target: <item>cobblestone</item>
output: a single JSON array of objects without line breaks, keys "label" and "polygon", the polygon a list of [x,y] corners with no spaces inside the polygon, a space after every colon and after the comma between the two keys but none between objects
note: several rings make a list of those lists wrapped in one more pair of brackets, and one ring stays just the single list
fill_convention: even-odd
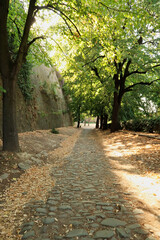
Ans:
[{"label": "cobblestone", "polygon": [[148,240],[152,239],[148,230],[139,224],[137,217],[143,214],[142,209],[133,209],[129,202],[125,198],[128,193],[123,192],[115,175],[113,174],[112,169],[103,153],[101,148],[95,140],[96,136],[95,132],[92,130],[82,130],[82,133],[75,146],[71,154],[65,158],[65,165],[58,167],[54,167],[52,171],[53,178],[56,179],[56,185],[50,192],[46,203],[42,202],[34,202],[27,204],[26,211],[31,211],[30,218],[21,227],[22,239],[41,240],[63,240],[67,239],[76,240],[90,240],[96,239],[100,240],[107,239],[113,240],[126,239],[137,239]]}]

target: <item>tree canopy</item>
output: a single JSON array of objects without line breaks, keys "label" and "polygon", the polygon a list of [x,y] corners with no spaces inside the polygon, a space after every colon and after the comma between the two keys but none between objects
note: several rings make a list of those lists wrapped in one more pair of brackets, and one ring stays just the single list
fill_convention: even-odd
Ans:
[{"label": "tree canopy", "polygon": [[[66,79],[65,87],[70,95],[72,109],[77,117],[80,118],[80,113],[85,111],[98,116],[107,115],[112,121],[111,131],[117,131],[120,117],[124,114],[128,119],[130,115],[125,113],[130,109],[131,115],[134,116],[139,113],[134,113],[136,108],[146,114],[148,112],[146,105],[153,102],[154,108],[159,109],[159,101],[157,97],[157,92],[159,95],[160,49],[160,22],[159,16],[160,4],[158,0],[151,1],[145,0],[125,0],[117,1],[101,0],[95,1],[77,0],[65,1],[59,0],[55,1],[51,0],[30,0],[20,1],[14,0],[10,1],[2,0],[0,3],[0,76],[3,83],[4,94],[3,105],[3,136],[4,150],[15,150],[19,149],[17,128],[16,127],[16,113],[15,84],[17,83],[18,77],[24,63],[28,61],[37,64],[44,62],[49,65],[56,65],[60,67]],[[134,106],[130,106],[130,99],[133,99]],[[132,94],[135,88],[136,94]],[[44,22],[48,23],[45,27]]]}]

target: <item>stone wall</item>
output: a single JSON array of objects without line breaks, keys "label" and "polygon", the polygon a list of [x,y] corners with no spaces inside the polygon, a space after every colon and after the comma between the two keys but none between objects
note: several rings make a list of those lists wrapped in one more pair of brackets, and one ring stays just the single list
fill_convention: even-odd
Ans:
[{"label": "stone wall", "polygon": [[[28,101],[25,100],[19,88],[17,86],[17,123],[18,131],[20,132],[37,130],[38,129],[48,129],[66,126],[72,125],[72,121],[70,113],[69,113],[66,99],[61,88],[62,82],[61,78],[60,73],[55,70],[56,69],[48,68],[42,64],[41,66],[37,66],[33,68],[33,73],[31,77],[33,85],[34,85],[33,98],[32,100]],[[0,99],[0,111],[2,108],[2,99]],[[2,123],[2,112],[0,115],[0,123]]]}]

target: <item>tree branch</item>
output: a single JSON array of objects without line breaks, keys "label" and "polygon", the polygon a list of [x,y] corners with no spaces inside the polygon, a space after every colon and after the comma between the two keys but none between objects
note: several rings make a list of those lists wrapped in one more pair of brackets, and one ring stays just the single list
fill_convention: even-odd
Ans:
[{"label": "tree branch", "polygon": [[[67,22],[67,20],[73,25],[80,37],[81,35],[77,27],[71,19],[62,11],[58,8],[58,4],[56,3],[55,5],[57,6],[55,7],[52,5],[40,6],[36,6],[35,16],[36,14],[39,10],[45,9],[53,11],[61,17],[62,17],[62,19],[64,20],[68,27],[72,35],[74,35],[74,34],[71,29],[71,28]],[[65,16],[63,17],[61,16]]]},{"label": "tree branch", "polygon": [[98,69],[94,66],[95,67],[91,67],[91,68],[94,72],[96,76],[100,79],[101,79],[99,73],[98,74]]},{"label": "tree branch", "polygon": [[127,74],[127,77],[133,74],[146,74],[148,72],[146,71],[140,71],[136,70]]},{"label": "tree branch", "polygon": [[96,60],[100,58],[104,58],[106,56],[104,55],[100,56],[98,56],[98,57],[94,59],[89,62],[88,62],[82,66],[84,67],[89,64],[95,62]]},{"label": "tree branch", "polygon": [[124,77],[130,76],[129,75],[129,67],[132,61],[130,60],[132,59],[129,59],[126,66],[124,73]]},{"label": "tree branch", "polygon": [[57,11],[58,11],[67,19],[69,19],[67,20],[71,22],[70,23],[74,26],[76,30],[80,37],[81,35],[77,27],[71,19],[65,14],[60,10],[58,8]]},{"label": "tree branch", "polygon": [[22,36],[19,28],[15,20],[14,18],[14,20],[10,17],[11,20],[15,25],[17,29],[18,33],[19,40],[21,40]]},{"label": "tree branch", "polygon": [[136,83],[124,89],[124,92],[128,92],[134,90],[132,88],[138,85],[150,85],[154,83],[155,82],[160,80],[160,78],[158,79],[156,79],[150,82],[142,82]]},{"label": "tree branch", "polygon": [[129,10],[121,10],[114,8],[109,7],[103,3],[102,2],[98,3],[100,4],[108,9],[119,12],[132,12]]},{"label": "tree branch", "polygon": [[158,64],[156,65],[151,67],[143,71],[140,71],[136,70],[132,72],[130,72],[127,76],[127,77],[133,74],[146,74],[149,70],[160,66],[160,64]]},{"label": "tree branch", "polygon": [[37,37],[33,39],[31,40],[33,41],[31,41],[27,44],[28,48],[37,40],[40,39],[45,39],[47,37],[42,36],[38,36],[40,37]]},{"label": "tree branch", "polygon": [[19,71],[20,70],[23,63],[24,58],[27,53],[28,48],[27,43],[28,38],[31,26],[33,22],[34,18],[34,13],[36,0],[30,0],[30,2],[28,10],[27,18],[26,20],[24,29],[22,38],[21,42],[17,56],[14,66],[15,66],[13,75],[14,74],[16,75]]}]

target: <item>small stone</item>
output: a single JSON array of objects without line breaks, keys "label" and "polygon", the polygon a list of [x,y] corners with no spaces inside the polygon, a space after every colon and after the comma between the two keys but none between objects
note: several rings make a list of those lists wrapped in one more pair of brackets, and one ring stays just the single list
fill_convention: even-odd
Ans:
[{"label": "small stone", "polygon": [[95,192],[96,192],[96,189],[91,189],[93,188],[89,189],[84,189],[83,192],[92,192],[90,193]]},{"label": "small stone", "polygon": [[42,161],[34,157],[31,157],[31,160],[35,163],[39,165],[43,162]]},{"label": "small stone", "polygon": [[83,222],[79,221],[71,221],[72,226],[75,227],[82,225],[83,225]]},{"label": "small stone", "polygon": [[0,179],[4,180],[8,178],[9,176],[9,174],[7,173],[5,173],[1,175],[0,178]]},{"label": "small stone", "polygon": [[58,203],[58,202],[53,200],[49,200],[48,199],[47,204],[52,205],[57,205]]},{"label": "small stone", "polygon": [[28,231],[30,232],[26,232],[22,237],[22,239],[26,239],[32,237],[36,236],[35,235],[35,232],[33,231]]},{"label": "small stone", "polygon": [[31,222],[27,222],[22,225],[24,226],[33,226],[34,224],[34,222],[32,220]]},{"label": "small stone", "polygon": [[90,220],[95,220],[96,218],[96,216],[87,216],[87,219]]},{"label": "small stone", "polygon": [[109,206],[107,207],[102,207],[103,210],[112,211],[113,209],[114,208]]},{"label": "small stone", "polygon": [[122,205],[121,207],[121,211],[124,212],[128,211],[127,210],[126,207]]},{"label": "small stone", "polygon": [[91,226],[93,228],[99,228],[99,224],[95,223],[92,223]]},{"label": "small stone", "polygon": [[55,220],[55,219],[51,217],[46,217],[48,218],[43,219],[43,223],[46,224],[50,224],[54,222]]},{"label": "small stone", "polygon": [[67,233],[66,237],[68,238],[77,237],[81,237],[89,235],[88,234],[86,230],[82,229],[75,229],[73,230],[68,233]]},{"label": "small stone", "polygon": [[143,214],[144,213],[143,210],[139,209],[136,209],[132,211],[134,212],[132,213],[137,214]]},{"label": "small stone", "polygon": [[49,216],[53,216],[57,215],[53,212],[48,213]]},{"label": "small stone", "polygon": [[124,221],[119,220],[119,219],[112,218],[108,218],[104,220],[100,223],[103,224],[101,225],[114,227],[119,226],[125,226],[127,223]]},{"label": "small stone", "polygon": [[42,228],[41,226],[41,233],[46,233],[47,231],[47,226],[43,226]]},{"label": "small stone", "polygon": [[127,228],[132,229],[138,228],[142,226],[141,225],[136,223],[134,224],[128,225]]},{"label": "small stone", "polygon": [[57,207],[51,207],[50,206],[49,211],[53,212],[57,210]]},{"label": "small stone", "polygon": [[25,164],[32,165],[32,161],[28,160],[27,161],[26,159]]},{"label": "small stone", "polygon": [[134,229],[134,233],[135,232],[139,234],[144,234],[144,235],[149,233],[143,229],[139,228],[138,229]]},{"label": "small stone", "polygon": [[100,230],[102,231],[97,231],[94,238],[105,238],[103,239],[107,238],[110,238],[114,236],[114,232],[110,230]]},{"label": "small stone", "polygon": [[67,205],[60,205],[59,208],[61,210],[72,210],[71,206]]},{"label": "small stone", "polygon": [[47,212],[48,211],[44,208],[38,208],[37,207],[36,212],[41,213],[42,213],[46,214]]},{"label": "small stone", "polygon": [[26,170],[30,168],[30,165],[28,164],[22,163],[18,163],[18,167],[22,170]]},{"label": "small stone", "polygon": [[105,214],[101,213],[97,213],[96,216],[97,217],[99,217],[103,219],[106,217]]},{"label": "small stone", "polygon": [[109,203],[101,202],[97,202],[96,205],[105,206],[107,206],[111,204]]},{"label": "small stone", "polygon": [[120,238],[127,238],[128,236],[128,235],[123,228],[118,228],[117,227],[116,232]]},{"label": "small stone", "polygon": [[107,198],[112,199],[118,199],[120,197],[117,195],[113,196],[110,196]]},{"label": "small stone", "polygon": [[19,173],[19,170],[11,170],[11,173],[15,173],[13,174]]},{"label": "small stone", "polygon": [[60,236],[54,236],[54,239],[57,240],[63,240],[64,238]]}]

